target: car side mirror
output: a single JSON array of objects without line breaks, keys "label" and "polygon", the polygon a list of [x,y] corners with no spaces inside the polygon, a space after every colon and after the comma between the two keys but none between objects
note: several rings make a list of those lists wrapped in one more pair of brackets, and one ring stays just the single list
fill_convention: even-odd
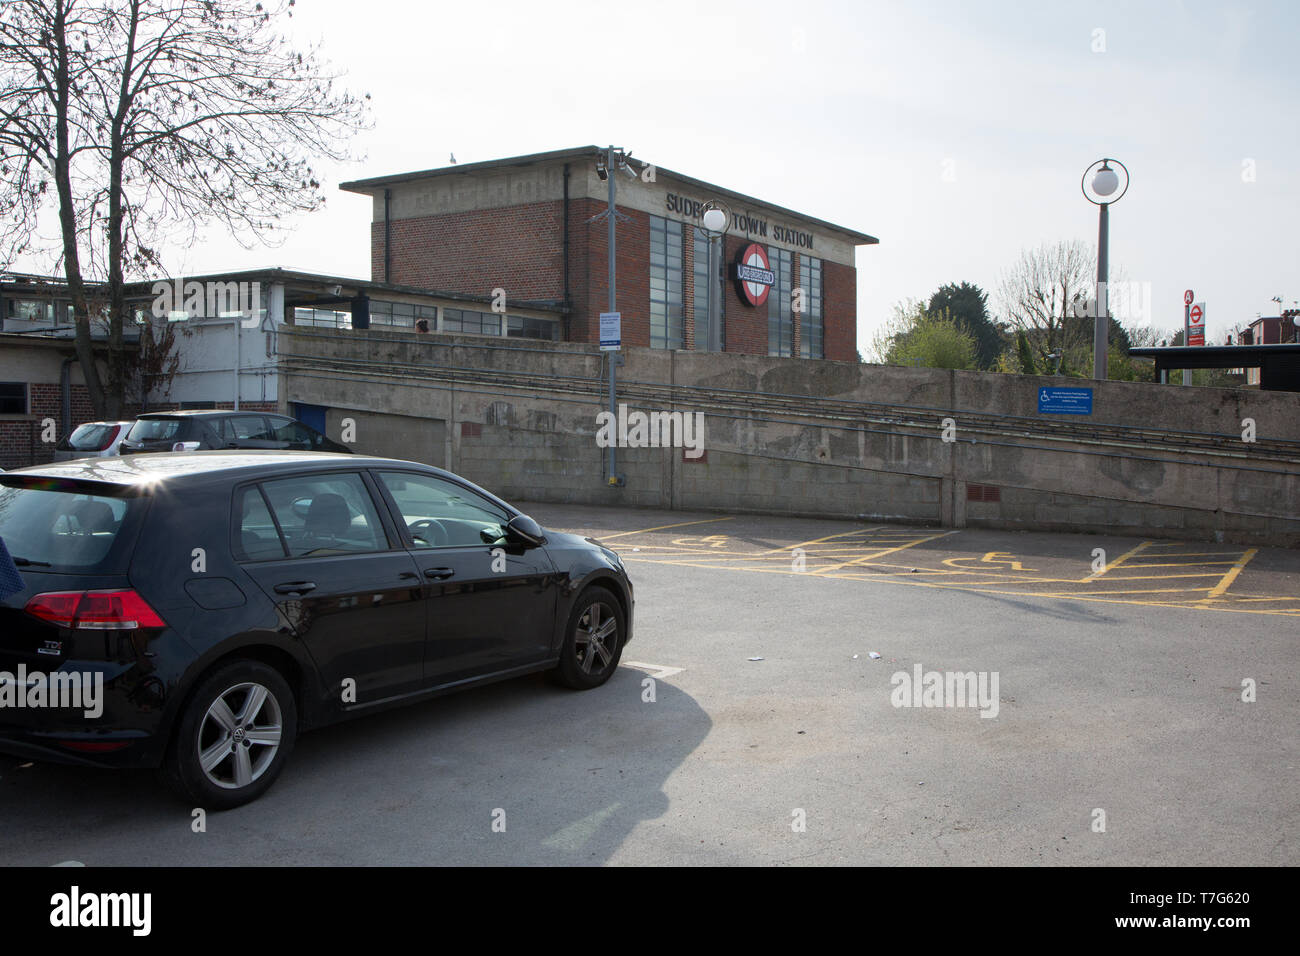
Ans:
[{"label": "car side mirror", "polygon": [[511,519],[506,526],[506,536],[508,541],[528,547],[538,547],[546,544],[547,539],[541,526],[529,516],[520,514]]}]

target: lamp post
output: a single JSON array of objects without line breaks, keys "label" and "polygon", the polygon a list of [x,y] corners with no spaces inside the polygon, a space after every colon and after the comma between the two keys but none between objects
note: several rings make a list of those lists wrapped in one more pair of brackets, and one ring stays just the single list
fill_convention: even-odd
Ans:
[{"label": "lamp post", "polygon": [[[1087,167],[1081,182],[1081,189],[1086,199],[1100,207],[1099,220],[1098,262],[1096,288],[1094,328],[1094,361],[1093,378],[1103,380],[1108,377],[1108,349],[1109,315],[1107,290],[1108,274],[1108,207],[1123,196],[1129,186],[1129,174],[1127,168],[1117,160],[1104,158]],[[1111,163],[1123,171],[1122,189],[1120,177]]]},{"label": "lamp post", "polygon": [[[715,263],[715,246],[728,230],[731,219],[731,212],[721,201],[713,200],[705,203],[700,228],[709,241],[708,252],[706,311],[708,325],[706,347],[709,352],[722,352],[722,341],[720,315],[720,309],[714,310],[714,300],[718,284]],[[697,324],[696,333],[698,342],[699,329]]]},{"label": "lamp post", "polygon": [[[610,145],[598,160],[596,169],[598,178],[608,184],[608,203],[607,210],[591,218],[591,223],[606,218],[608,229],[608,312],[616,312],[616,226],[618,219],[628,219],[616,210],[616,180],[613,172],[621,170],[632,179],[638,178],[628,161],[631,152]],[[617,418],[616,397],[616,370],[618,362],[617,352],[612,350],[606,353],[608,358],[608,410],[613,418]],[[607,483],[612,486],[621,486],[624,480],[617,472],[616,442],[611,442],[607,449]]]}]

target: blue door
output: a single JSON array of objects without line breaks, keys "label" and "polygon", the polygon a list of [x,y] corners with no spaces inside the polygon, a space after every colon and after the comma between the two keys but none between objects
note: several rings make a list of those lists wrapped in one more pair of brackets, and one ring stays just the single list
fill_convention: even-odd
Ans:
[{"label": "blue door", "polygon": [[322,434],[326,434],[326,407],[317,405],[293,402],[292,404],[294,417],[299,421]]}]

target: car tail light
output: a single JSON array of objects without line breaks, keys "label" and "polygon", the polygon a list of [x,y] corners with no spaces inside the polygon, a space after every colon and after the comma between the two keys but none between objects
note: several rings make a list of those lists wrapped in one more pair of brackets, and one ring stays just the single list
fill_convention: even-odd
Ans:
[{"label": "car tail light", "polygon": [[36,595],[25,605],[25,611],[40,619],[66,628],[100,630],[121,630],[145,627],[165,627],[165,622],[134,589],[75,592],[49,592]]}]

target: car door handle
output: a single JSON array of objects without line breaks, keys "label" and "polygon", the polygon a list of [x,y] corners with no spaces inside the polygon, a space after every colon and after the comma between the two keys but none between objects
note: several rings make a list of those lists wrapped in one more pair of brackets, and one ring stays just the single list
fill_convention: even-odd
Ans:
[{"label": "car door handle", "polygon": [[439,568],[433,568],[425,569],[424,573],[426,577],[435,580],[442,580],[450,578],[455,575],[455,570],[451,568],[441,567]]},{"label": "car door handle", "polygon": [[273,589],[276,593],[285,595],[306,593],[315,589],[317,585],[313,582],[307,581],[301,581],[299,582],[289,582],[275,585]]}]

